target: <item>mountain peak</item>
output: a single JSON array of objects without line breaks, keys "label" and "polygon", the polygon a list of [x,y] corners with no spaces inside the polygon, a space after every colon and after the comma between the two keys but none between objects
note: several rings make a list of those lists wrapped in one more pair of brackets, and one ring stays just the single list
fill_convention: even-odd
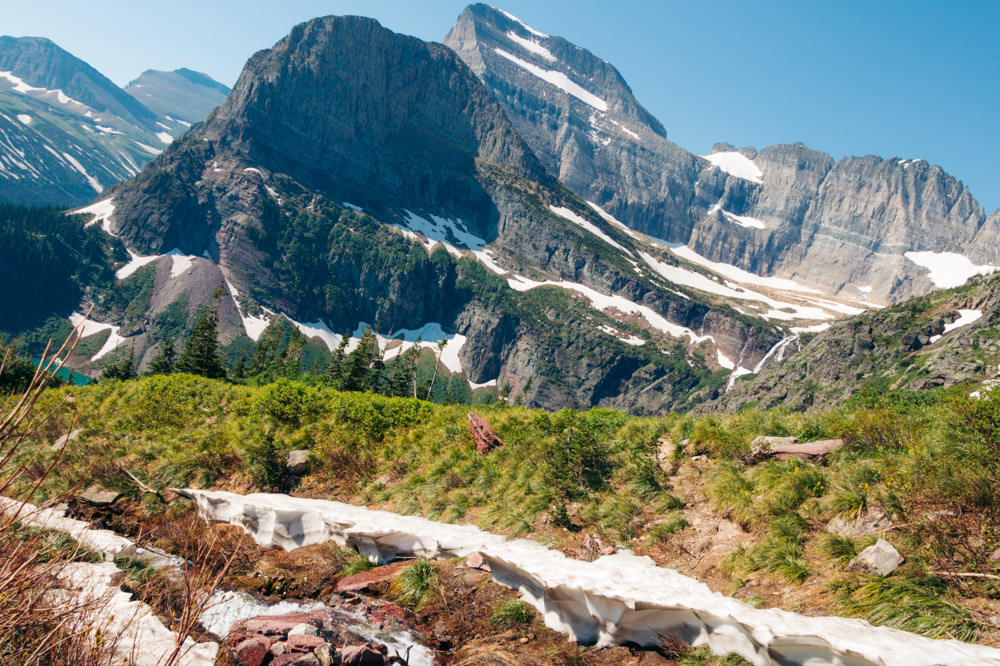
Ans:
[{"label": "mountain peak", "polygon": [[99,112],[110,112],[141,125],[152,125],[155,121],[154,114],[91,66],[45,37],[17,37],[3,36],[0,40],[0,71],[10,72],[31,86],[53,90],[57,90]]}]

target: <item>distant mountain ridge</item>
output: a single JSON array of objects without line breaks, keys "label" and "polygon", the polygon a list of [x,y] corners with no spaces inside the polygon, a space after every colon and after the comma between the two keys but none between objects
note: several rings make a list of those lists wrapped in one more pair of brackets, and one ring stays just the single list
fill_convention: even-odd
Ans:
[{"label": "distant mountain ridge", "polygon": [[205,74],[182,68],[171,72],[152,70],[147,70],[125,87],[125,91],[157,115],[160,121],[168,125],[182,124],[186,127],[204,120],[213,109],[223,103],[231,89]]},{"label": "distant mountain ridge", "polygon": [[923,161],[851,156],[836,162],[829,156],[798,144],[740,151],[720,143],[710,156],[698,157],[668,141],[661,125],[642,108],[614,66],[561,38],[546,35],[505,12],[483,3],[466,8],[445,40],[486,83],[539,158],[571,189],[648,236],[684,245],[704,257],[763,275],[795,279],[828,293],[882,303],[898,301],[942,285],[930,278],[928,264],[948,259],[946,253],[961,254],[971,266],[1000,266],[1000,215],[988,217],[965,186],[942,170]]},{"label": "distant mountain ridge", "polygon": [[[176,119],[161,117],[83,61],[46,39],[34,37],[13,38],[0,36],[0,200],[23,204],[68,206],[86,203],[110,186],[137,174],[141,168],[170,142],[204,117],[196,117],[199,110],[206,114],[224,95],[202,75],[189,74],[188,89],[210,91],[210,95],[189,92],[185,103],[170,108],[194,108],[192,112]],[[178,89],[160,96],[167,105],[171,94],[178,97],[182,91]]]}]

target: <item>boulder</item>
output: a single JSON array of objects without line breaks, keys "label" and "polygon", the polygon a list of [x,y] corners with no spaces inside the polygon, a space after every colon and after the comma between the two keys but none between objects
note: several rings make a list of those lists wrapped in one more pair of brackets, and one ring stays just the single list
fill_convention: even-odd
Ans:
[{"label": "boulder", "polygon": [[70,441],[74,440],[82,431],[82,429],[78,428],[68,433],[61,436],[54,443],[51,448],[52,451],[57,451],[63,448]]},{"label": "boulder", "polygon": [[370,643],[365,643],[358,645],[345,647],[341,651],[341,666],[385,666],[387,650],[384,646],[379,645],[377,646]]},{"label": "boulder", "polygon": [[876,510],[872,510],[865,514],[852,520],[842,517],[837,517],[830,521],[826,528],[828,532],[849,538],[855,538],[884,531],[891,526],[891,521],[885,513]]},{"label": "boulder", "polygon": [[796,458],[812,462],[821,462],[826,454],[843,446],[845,442],[841,439],[829,439],[800,444],[773,445],[771,451],[773,456],[780,459]]},{"label": "boulder", "polygon": [[478,552],[474,552],[466,557],[465,566],[469,568],[490,572],[491,568],[489,564],[485,559],[482,554]]},{"label": "boulder", "polygon": [[263,664],[271,646],[270,640],[262,637],[257,637],[242,641],[235,649],[235,655],[236,661],[239,666],[260,666]]},{"label": "boulder", "polygon": [[578,558],[582,560],[590,562],[595,560],[602,556],[614,554],[616,550],[614,547],[607,544],[597,535],[587,534],[578,552]]},{"label": "boulder", "polygon": [[503,445],[503,443],[493,432],[489,425],[488,421],[483,417],[473,413],[468,413],[468,423],[470,432],[475,442],[477,451],[480,455],[484,455],[490,452],[490,451]]},{"label": "boulder", "polygon": [[289,652],[309,653],[313,653],[315,649],[327,642],[323,637],[316,635],[290,634],[286,643]]},{"label": "boulder", "polygon": [[293,475],[300,476],[308,473],[310,466],[310,452],[307,450],[295,450],[288,453],[286,460],[286,469]]},{"label": "boulder", "polygon": [[865,549],[848,564],[846,571],[851,572],[869,574],[885,577],[892,573],[903,561],[901,554],[888,542],[880,538],[875,544]]},{"label": "boulder", "polygon": [[92,485],[80,494],[80,499],[84,502],[93,506],[98,507],[108,506],[114,504],[121,497],[121,493],[109,490],[97,485]]},{"label": "boulder", "polygon": [[335,662],[337,655],[333,648],[328,643],[324,643],[316,647],[313,652],[321,666],[332,666]]}]

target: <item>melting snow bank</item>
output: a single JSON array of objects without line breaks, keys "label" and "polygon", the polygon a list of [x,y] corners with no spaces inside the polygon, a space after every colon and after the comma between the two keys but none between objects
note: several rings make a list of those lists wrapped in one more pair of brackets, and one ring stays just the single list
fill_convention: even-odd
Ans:
[{"label": "melting snow bank", "polygon": [[[176,647],[176,635],[165,626],[145,603],[131,600],[132,595],[118,587],[123,574],[117,566],[109,562],[97,564],[72,561],[60,567],[55,575],[58,588],[50,593],[59,605],[80,607],[83,611],[82,626],[99,629],[104,635],[118,637],[114,649],[115,663],[127,663],[136,666],[159,666],[166,663]],[[86,522],[66,517],[65,510],[40,508],[5,497],[0,497],[0,513],[14,517],[23,525],[65,533],[82,545],[104,553],[107,557],[130,556],[144,559],[158,569],[178,569],[183,563],[182,558],[143,549],[128,539],[108,530],[94,529]],[[183,643],[182,654],[176,664],[183,666],[209,666],[215,663],[219,645],[213,642],[197,643],[188,637]]]},{"label": "melting snow bank", "polygon": [[433,666],[435,654],[416,640],[408,631],[397,631],[390,634],[372,625],[362,614],[334,606],[329,606],[318,602],[299,604],[286,601],[271,605],[258,600],[245,592],[217,591],[209,600],[207,609],[199,616],[199,620],[205,628],[219,636],[226,636],[237,622],[263,616],[276,616],[293,613],[302,613],[318,610],[327,610],[340,620],[342,625],[361,640],[386,646],[390,650],[389,654],[408,655],[407,663],[411,666]]},{"label": "melting snow bank", "polygon": [[[176,635],[165,626],[145,603],[132,600],[132,594],[121,590],[119,584],[122,574],[118,567],[108,562],[98,564],[74,562],[62,566],[55,577],[59,588],[51,593],[54,601],[66,606],[79,606],[85,614],[84,626],[100,630],[102,635],[114,637],[114,663],[126,663],[135,666],[159,666],[168,663],[176,648]],[[219,648],[215,642],[196,643],[189,637],[182,643],[180,659],[170,662],[182,666],[211,666],[215,663]]]},{"label": "melting snow bank", "polygon": [[871,627],[866,621],[833,617],[808,617],[777,609],[761,610],[715,592],[705,585],[671,569],[657,567],[652,560],[623,551],[588,563],[573,559],[530,540],[510,541],[472,526],[447,524],[335,502],[270,494],[237,495],[226,491],[174,490],[195,502],[204,519],[240,526],[262,546],[289,549],[330,541],[355,547],[372,559],[384,562],[403,555],[449,558],[480,552],[491,566],[495,581],[515,589],[543,615],[547,626],[567,634],[571,640],[609,644],[630,641],[649,646],[662,634],[673,635],[695,646],[707,645],[715,654],[737,653],[755,665],[790,664],[896,665],[913,666],[949,663],[1000,664],[1000,650],[948,640],[934,640],[890,628]]}]

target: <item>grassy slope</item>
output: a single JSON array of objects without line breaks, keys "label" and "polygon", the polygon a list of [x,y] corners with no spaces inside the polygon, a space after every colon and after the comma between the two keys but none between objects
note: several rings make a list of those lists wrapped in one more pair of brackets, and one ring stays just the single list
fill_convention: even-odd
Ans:
[{"label": "grassy slope", "polygon": [[[66,486],[83,477],[136,493],[113,464],[123,465],[155,487],[190,484],[223,487],[240,492],[265,489],[360,502],[445,521],[474,523],[494,531],[532,536],[556,547],[573,549],[585,532],[599,532],[607,541],[653,554],[688,533],[683,504],[708,501],[718,520],[728,517],[749,530],[745,547],[735,548],[719,566],[736,590],[752,575],[791,590],[804,582],[820,583],[815,611],[829,609],[932,635],[995,642],[988,624],[996,609],[994,580],[959,578],[929,572],[998,574],[1000,566],[992,557],[1000,537],[1000,514],[995,495],[1000,473],[1000,401],[969,399],[965,391],[924,400],[908,394],[898,400],[863,403],[836,411],[806,414],[748,411],[732,416],[638,418],[607,410],[548,412],[498,406],[479,408],[506,445],[485,456],[477,455],[466,425],[466,408],[360,394],[343,394],[287,381],[258,388],[236,386],[180,375],[75,389],[77,407],[84,410],[84,431],[67,453],[67,470],[51,483]],[[825,534],[825,524],[835,516],[851,517],[875,507],[888,513],[895,527],[883,535],[907,557],[904,566],[888,579],[871,579],[843,572],[844,563],[872,539],[837,540]],[[848,443],[823,466],[780,461],[743,465],[750,439],[759,434],[799,436],[803,440],[840,436]],[[285,452],[304,448],[314,452],[314,469],[296,488],[282,471]],[[698,493],[676,497],[677,467],[690,469],[693,455],[704,455]],[[654,462],[659,439],[665,435],[677,443],[673,467]],[[157,500],[147,499],[147,511],[161,511]],[[53,401],[70,389],[59,389],[46,398]]]}]

